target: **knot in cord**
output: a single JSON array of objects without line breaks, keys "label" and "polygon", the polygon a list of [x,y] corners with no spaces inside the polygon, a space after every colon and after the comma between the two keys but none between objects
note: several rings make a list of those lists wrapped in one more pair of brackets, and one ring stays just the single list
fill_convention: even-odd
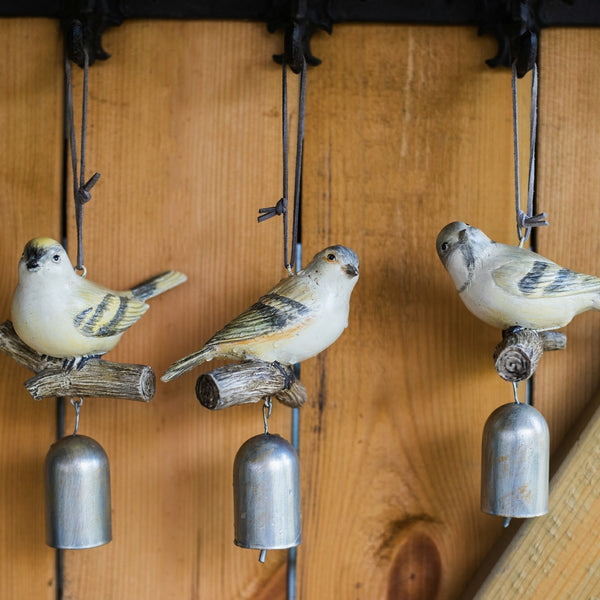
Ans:
[{"label": "knot in cord", "polygon": [[78,188],[75,199],[77,203],[84,204],[91,200],[91,195],[90,191],[97,182],[100,177],[100,173],[95,173],[86,183]]},{"label": "knot in cord", "polygon": [[512,74],[513,125],[513,131],[515,178],[515,203],[517,232],[520,248],[530,236],[531,228],[548,225],[546,212],[533,215],[535,188],[535,156],[537,124],[538,69],[534,62],[532,73],[531,98],[530,121],[530,152],[527,203],[527,213],[521,209],[519,151],[518,114],[517,85],[517,66],[513,63]]},{"label": "knot in cord", "polygon": [[287,214],[287,198],[282,197],[273,207],[261,208],[259,210],[260,215],[257,220],[260,222],[267,220],[275,216],[279,216],[283,214]]},{"label": "knot in cord", "polygon": [[529,228],[541,226],[548,226],[549,224],[547,220],[547,213],[543,212],[536,215],[530,216],[519,208],[517,216],[517,226],[520,228]]}]

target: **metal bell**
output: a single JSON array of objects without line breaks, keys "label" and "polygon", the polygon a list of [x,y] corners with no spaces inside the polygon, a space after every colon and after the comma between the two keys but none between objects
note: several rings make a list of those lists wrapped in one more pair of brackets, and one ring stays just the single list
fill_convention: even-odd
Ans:
[{"label": "metal bell", "polygon": [[46,543],[51,547],[65,549],[80,549],[96,547],[110,542],[112,538],[111,523],[110,478],[108,458],[102,447],[92,438],[81,435],[71,435],[61,439],[52,445],[46,457],[45,467],[46,519]]},{"label": "metal bell", "polygon": [[234,501],[235,544],[241,547],[261,550],[260,561],[264,562],[266,550],[291,548],[301,544],[300,478],[298,456],[293,447],[279,435],[266,433],[251,438],[242,445],[235,458],[233,479]]},{"label": "metal bell", "polygon": [[525,518],[539,516],[548,512],[549,461],[549,432],[547,424],[540,412],[530,405],[513,402],[499,407],[490,415],[484,427],[482,445],[481,509],[485,513],[507,517],[505,527],[512,517]]}]

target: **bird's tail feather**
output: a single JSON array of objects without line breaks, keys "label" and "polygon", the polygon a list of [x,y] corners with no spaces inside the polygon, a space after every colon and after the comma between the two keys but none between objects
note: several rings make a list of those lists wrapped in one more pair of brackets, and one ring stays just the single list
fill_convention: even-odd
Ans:
[{"label": "bird's tail feather", "polygon": [[213,349],[210,347],[206,347],[201,350],[185,357],[172,364],[161,377],[161,381],[167,382],[182,375],[202,363],[212,359],[213,355],[212,354]]},{"label": "bird's tail feather", "polygon": [[182,273],[170,270],[162,273],[142,282],[131,289],[131,291],[134,297],[143,301],[152,298],[177,286],[185,282],[188,278]]}]

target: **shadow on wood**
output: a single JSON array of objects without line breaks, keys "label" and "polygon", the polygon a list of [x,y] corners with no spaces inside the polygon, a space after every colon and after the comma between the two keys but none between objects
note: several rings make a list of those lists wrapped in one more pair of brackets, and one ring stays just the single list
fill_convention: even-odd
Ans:
[{"label": "shadow on wood", "polygon": [[290,366],[279,365],[257,360],[253,360],[223,366],[200,376],[196,384],[196,395],[201,404],[208,409],[217,410],[241,404],[259,402],[263,397],[272,396],[288,407],[296,408],[302,406],[307,400],[306,390],[301,382],[296,379],[293,370]]},{"label": "shadow on wood", "polygon": [[156,379],[153,371],[150,366],[124,364],[106,361],[99,358],[91,358],[80,369],[64,370],[62,359],[43,357],[28,346],[17,336],[11,322],[7,320],[0,325],[0,350],[12,357],[19,364],[35,372],[35,376],[26,381],[24,385],[35,400],[40,400],[47,397],[63,396],[68,397],[106,397],[127,399],[147,402],[151,400],[155,393]]}]

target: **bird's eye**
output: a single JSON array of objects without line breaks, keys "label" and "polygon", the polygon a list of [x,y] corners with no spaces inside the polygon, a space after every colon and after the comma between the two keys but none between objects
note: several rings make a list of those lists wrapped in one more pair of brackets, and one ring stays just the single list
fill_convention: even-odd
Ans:
[{"label": "bird's eye", "polygon": [[443,242],[441,245],[441,249],[444,253],[445,252],[449,249],[449,244],[447,242]]},{"label": "bird's eye", "polygon": [[52,257],[53,262],[57,263],[60,262],[61,258],[60,255],[56,254]]},{"label": "bird's eye", "polygon": [[336,260],[336,258],[335,254],[331,253],[326,256],[327,260],[332,262]]}]

